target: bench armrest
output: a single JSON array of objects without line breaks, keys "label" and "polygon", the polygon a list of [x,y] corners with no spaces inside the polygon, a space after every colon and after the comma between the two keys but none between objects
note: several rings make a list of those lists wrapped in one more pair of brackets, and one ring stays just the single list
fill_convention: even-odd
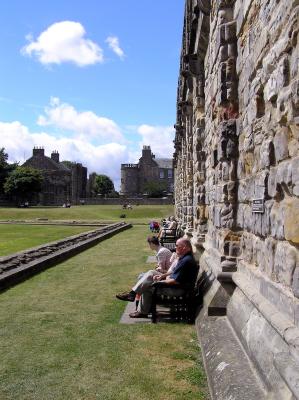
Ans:
[{"label": "bench armrest", "polygon": [[184,288],[179,284],[170,285],[168,284],[164,281],[158,281],[153,283],[152,282],[152,287],[155,288],[165,288],[180,289]]}]

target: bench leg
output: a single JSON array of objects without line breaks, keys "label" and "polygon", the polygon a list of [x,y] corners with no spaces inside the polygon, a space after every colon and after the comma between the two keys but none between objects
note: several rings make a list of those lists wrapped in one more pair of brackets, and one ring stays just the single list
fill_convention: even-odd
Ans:
[{"label": "bench leg", "polygon": [[154,301],[152,304],[151,311],[151,315],[152,315],[151,319],[152,323],[156,323],[157,321],[157,313],[156,304]]},{"label": "bench leg", "polygon": [[151,319],[152,323],[156,323],[157,321],[157,304],[156,300],[157,292],[157,288],[154,288],[152,299],[151,310],[151,315],[152,315]]}]

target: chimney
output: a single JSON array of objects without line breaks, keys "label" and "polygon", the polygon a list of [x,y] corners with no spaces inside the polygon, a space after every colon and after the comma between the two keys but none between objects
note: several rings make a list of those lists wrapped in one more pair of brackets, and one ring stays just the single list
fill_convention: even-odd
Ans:
[{"label": "chimney", "polygon": [[56,150],[52,152],[51,155],[51,159],[57,163],[59,163],[59,155],[58,150],[57,152]]},{"label": "chimney", "polygon": [[151,149],[150,146],[148,146],[144,145],[142,151],[142,157],[145,159],[151,159],[152,157]]},{"label": "chimney", "polygon": [[33,150],[33,156],[37,156],[42,157],[44,156],[44,148],[40,147],[34,147]]}]

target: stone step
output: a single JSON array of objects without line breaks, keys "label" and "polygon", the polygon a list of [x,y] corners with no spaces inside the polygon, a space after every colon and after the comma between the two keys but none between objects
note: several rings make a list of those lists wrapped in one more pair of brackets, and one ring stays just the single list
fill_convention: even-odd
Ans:
[{"label": "stone step", "polygon": [[211,316],[207,316],[207,309],[202,309],[196,321],[196,328],[201,346],[205,366],[212,400],[265,400],[267,398],[267,393],[253,365],[247,356],[240,342],[234,332],[227,317]]}]

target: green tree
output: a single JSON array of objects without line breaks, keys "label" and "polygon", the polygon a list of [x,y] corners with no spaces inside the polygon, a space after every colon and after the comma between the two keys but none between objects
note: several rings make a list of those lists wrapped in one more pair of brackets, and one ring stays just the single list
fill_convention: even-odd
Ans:
[{"label": "green tree", "polygon": [[5,153],[5,148],[2,147],[0,150],[0,168],[4,168],[7,165],[8,155],[9,154]]},{"label": "green tree", "polygon": [[112,198],[118,198],[120,197],[119,192],[118,192],[114,190],[110,192],[109,192],[107,196],[107,197]]},{"label": "green tree", "polygon": [[16,198],[16,200],[20,202],[29,201],[34,198],[35,195],[41,191],[41,187],[43,179],[41,172],[39,170],[29,167],[18,167],[13,171],[12,171],[6,180],[4,184],[4,189],[5,193],[11,196]]},{"label": "green tree", "polygon": [[94,193],[99,194],[103,196],[106,196],[113,192],[115,192],[114,185],[112,181],[108,176],[104,175],[96,175],[95,179],[94,180],[93,189]]},{"label": "green tree", "polygon": [[143,192],[148,194],[147,195],[150,197],[156,198],[163,197],[165,194],[165,192],[167,189],[166,183],[162,182],[150,181],[143,185]]},{"label": "green tree", "polygon": [[4,193],[4,188],[3,188],[5,180],[6,180],[8,176],[17,166],[17,164],[10,164],[7,162],[8,158],[8,154],[6,153],[4,148],[2,147],[0,150],[0,195]]}]

